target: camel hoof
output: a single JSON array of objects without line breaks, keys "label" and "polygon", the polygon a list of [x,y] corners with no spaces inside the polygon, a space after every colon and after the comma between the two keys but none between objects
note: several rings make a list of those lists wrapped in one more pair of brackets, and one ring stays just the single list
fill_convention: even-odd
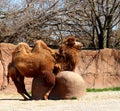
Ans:
[{"label": "camel hoof", "polygon": [[25,99],[24,97],[24,101],[26,101],[30,100],[30,99],[26,97]]},{"label": "camel hoof", "polygon": [[44,100],[48,100],[49,93],[46,93],[44,96]]},{"label": "camel hoof", "polygon": [[44,100],[48,100],[48,96],[44,96]]}]

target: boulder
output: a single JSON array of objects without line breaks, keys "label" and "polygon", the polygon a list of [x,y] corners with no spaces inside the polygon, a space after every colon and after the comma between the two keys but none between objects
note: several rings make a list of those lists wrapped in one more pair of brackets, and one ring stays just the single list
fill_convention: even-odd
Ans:
[{"label": "boulder", "polygon": [[[69,71],[63,71],[59,73],[58,73],[56,77],[56,83],[54,87],[49,96],[49,99],[70,99],[79,98],[83,96],[86,92],[86,85],[82,77],[83,76],[81,76],[77,73]],[[37,77],[33,79],[32,88],[32,98],[35,99],[43,99],[43,95],[47,89],[48,88],[44,87],[44,84],[42,80],[40,79],[42,78]]]}]

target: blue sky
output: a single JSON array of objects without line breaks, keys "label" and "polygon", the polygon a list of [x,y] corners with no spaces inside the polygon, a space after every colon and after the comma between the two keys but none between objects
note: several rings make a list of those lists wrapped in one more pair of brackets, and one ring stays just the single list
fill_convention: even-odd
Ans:
[{"label": "blue sky", "polygon": [[23,0],[11,0],[11,3],[16,3],[14,4],[19,3]]},{"label": "blue sky", "polygon": [[19,5],[19,8],[23,7],[22,6],[22,2],[26,0],[11,0],[10,2],[11,8],[15,6],[16,4]]}]

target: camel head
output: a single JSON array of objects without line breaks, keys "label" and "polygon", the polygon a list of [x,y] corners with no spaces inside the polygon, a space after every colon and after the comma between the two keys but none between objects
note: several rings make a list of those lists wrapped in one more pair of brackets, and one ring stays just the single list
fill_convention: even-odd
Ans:
[{"label": "camel head", "polygon": [[81,42],[77,42],[77,40],[74,36],[71,36],[67,37],[67,38],[63,40],[63,44],[69,47],[79,49],[83,47],[83,44]]}]

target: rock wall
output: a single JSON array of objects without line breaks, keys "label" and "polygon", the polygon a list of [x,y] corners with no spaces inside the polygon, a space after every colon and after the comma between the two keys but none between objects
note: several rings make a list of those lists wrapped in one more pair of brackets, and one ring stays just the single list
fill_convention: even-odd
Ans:
[{"label": "rock wall", "polygon": [[120,52],[119,50],[111,49],[106,49],[108,48],[101,50],[82,50],[80,53],[80,63],[79,63],[77,72],[81,75],[82,75],[87,84],[87,87],[92,88],[99,88],[116,87],[120,87]]},{"label": "rock wall", "polygon": [[3,78],[3,67],[1,61],[0,62],[0,86],[1,86]]},{"label": "rock wall", "polygon": [[7,85],[7,83],[6,80],[7,82],[6,78],[8,70],[8,64],[11,62],[12,58],[12,53],[14,50],[16,46],[12,44],[8,43],[0,43],[0,79],[1,77],[0,82],[0,87],[2,85],[4,87],[3,85]]}]

